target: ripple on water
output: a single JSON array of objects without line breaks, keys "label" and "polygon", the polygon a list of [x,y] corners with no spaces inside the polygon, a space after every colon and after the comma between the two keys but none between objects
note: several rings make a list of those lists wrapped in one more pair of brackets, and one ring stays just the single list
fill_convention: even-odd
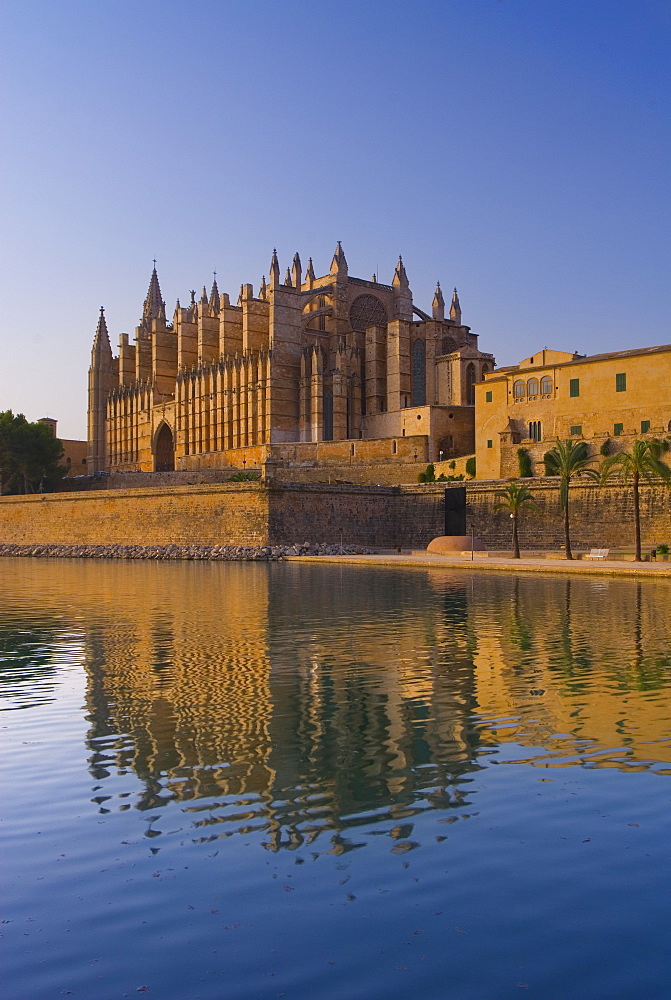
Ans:
[{"label": "ripple on water", "polygon": [[113,565],[4,560],[0,584],[0,704],[5,752],[0,760],[4,795],[8,996],[131,996],[144,985],[154,997],[321,997],[353,991],[370,998],[413,995],[460,1000],[531,995],[592,1000],[666,996],[664,927],[671,916],[665,831],[671,818],[664,784],[671,769],[671,603],[666,583],[522,578],[294,565]]}]

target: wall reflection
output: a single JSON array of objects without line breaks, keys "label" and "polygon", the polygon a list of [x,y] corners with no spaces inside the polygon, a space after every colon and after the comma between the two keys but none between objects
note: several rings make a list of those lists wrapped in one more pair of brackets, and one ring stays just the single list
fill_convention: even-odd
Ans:
[{"label": "wall reflection", "polygon": [[[467,816],[473,804],[472,782],[481,754],[510,741],[528,750],[528,759],[545,768],[579,761],[587,766],[652,767],[667,774],[671,758],[671,655],[669,650],[671,587],[668,582],[504,576],[433,571],[390,571],[289,564],[282,565],[59,562],[9,560],[0,589],[10,606],[12,594],[21,593],[22,606],[0,615],[0,643],[8,644],[19,613],[53,622],[53,644],[75,628],[84,640],[91,774],[103,794],[109,777],[133,772],[142,787],[133,804],[148,814],[169,802],[178,803],[194,839],[202,841],[260,829],[269,849],[300,847],[326,831],[337,854],[357,847],[356,826],[390,821],[399,852],[413,849],[413,817],[427,809],[447,810],[453,819]],[[94,796],[100,809],[112,808],[111,793]],[[41,632],[39,657],[50,643]],[[161,833],[149,822],[148,836]]]}]

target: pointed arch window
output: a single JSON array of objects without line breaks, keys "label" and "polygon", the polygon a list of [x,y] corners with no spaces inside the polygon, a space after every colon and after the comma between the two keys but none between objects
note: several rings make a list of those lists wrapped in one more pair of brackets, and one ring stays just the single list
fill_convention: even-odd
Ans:
[{"label": "pointed arch window", "polygon": [[425,346],[424,341],[420,339],[416,339],[413,344],[412,349],[412,406],[422,406],[426,405],[426,379]]},{"label": "pointed arch window", "polygon": [[534,441],[538,442],[542,440],[542,430],[541,421],[531,421],[529,424],[529,438]]},{"label": "pointed arch window", "polygon": [[467,405],[474,405],[475,401],[475,391],[476,371],[474,363],[469,363],[466,370],[466,399]]}]

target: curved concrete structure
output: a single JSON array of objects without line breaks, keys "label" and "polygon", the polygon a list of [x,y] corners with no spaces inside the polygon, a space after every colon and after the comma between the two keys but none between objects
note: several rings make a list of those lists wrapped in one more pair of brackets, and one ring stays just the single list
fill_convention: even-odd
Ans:
[{"label": "curved concrete structure", "polygon": [[471,551],[471,548],[476,551],[482,551],[486,550],[485,544],[477,537],[473,538],[471,535],[455,536],[439,536],[433,539],[427,547],[427,552],[454,552]]}]

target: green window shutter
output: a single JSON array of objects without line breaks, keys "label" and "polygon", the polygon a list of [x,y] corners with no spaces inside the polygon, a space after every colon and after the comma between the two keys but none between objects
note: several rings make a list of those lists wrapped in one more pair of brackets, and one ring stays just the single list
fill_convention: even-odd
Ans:
[{"label": "green window shutter", "polygon": [[486,391],[486,402],[492,402],[492,391]]},{"label": "green window shutter", "polygon": [[615,424],[614,425],[614,436],[618,436],[622,434],[623,432],[623,423],[617,423]]},{"label": "green window shutter", "polygon": [[648,420],[644,420],[642,421],[641,422],[641,433],[645,434],[649,432],[651,422]]},{"label": "green window shutter", "polygon": [[577,377],[570,380],[569,385],[569,393],[570,397],[578,397],[580,394],[580,381]]},{"label": "green window shutter", "polygon": [[582,436],[582,425],[572,425],[570,429],[570,434],[575,435]]},{"label": "green window shutter", "polygon": [[619,392],[626,391],[626,373],[619,373],[615,375],[616,381],[616,391]]},{"label": "green window shutter", "polygon": [[493,443],[492,439],[488,439],[487,442],[487,448],[491,448],[493,447]]}]

